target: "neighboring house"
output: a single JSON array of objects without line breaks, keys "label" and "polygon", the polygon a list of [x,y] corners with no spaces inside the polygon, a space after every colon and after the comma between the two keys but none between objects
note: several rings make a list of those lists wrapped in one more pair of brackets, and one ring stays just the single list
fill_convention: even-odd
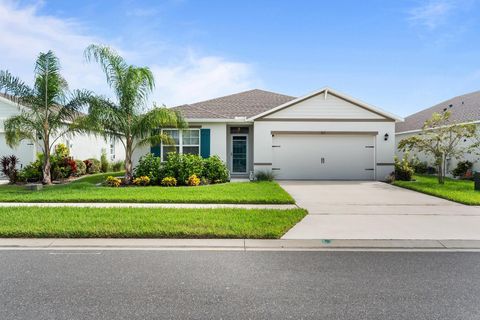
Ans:
[{"label": "neighboring house", "polygon": [[181,112],[189,123],[189,130],[164,129],[177,141],[175,146],[160,145],[136,151],[135,163],[141,155],[151,152],[165,159],[169,151],[198,154],[204,157],[217,154],[225,161],[233,177],[247,177],[255,171],[272,171],[278,179],[328,179],[351,180],[382,180],[395,169],[393,164],[395,143],[394,138],[395,122],[403,120],[399,117],[329,88],[325,88],[298,98],[261,90],[252,90],[197,103],[179,106],[172,109]]},{"label": "neighboring house", "polygon": [[[73,135],[67,135],[60,138],[55,144],[62,143],[68,146],[71,154],[75,159],[84,160],[90,158],[95,158],[100,159],[102,148],[106,151],[108,159],[112,161],[124,159],[124,151],[123,147],[119,142],[111,141],[107,141],[103,138],[88,134],[77,134]],[[3,96],[0,96],[0,157],[15,154],[20,160],[20,168],[36,160],[37,153],[41,152],[41,148],[31,141],[24,140],[20,142],[20,145],[14,148],[10,148],[7,144],[5,138],[4,121],[13,116],[19,114],[22,107]]]},{"label": "neighboring house", "polygon": [[[404,122],[396,123],[396,146],[404,138],[421,133],[425,121],[431,118],[434,113],[441,113],[447,111],[451,112],[451,119],[452,123],[471,123],[480,124],[480,91],[476,91],[447,100],[436,105],[406,117]],[[454,169],[459,161],[466,160],[473,162],[475,171],[480,171],[479,157],[475,152],[465,153],[461,159],[447,159],[445,169],[447,175]],[[421,162],[427,162],[429,166],[434,166],[433,158],[421,153],[412,153],[411,156],[415,155]],[[463,144],[470,145],[474,142],[470,139],[464,139]],[[397,157],[402,157],[403,153],[399,150],[396,150]]]}]

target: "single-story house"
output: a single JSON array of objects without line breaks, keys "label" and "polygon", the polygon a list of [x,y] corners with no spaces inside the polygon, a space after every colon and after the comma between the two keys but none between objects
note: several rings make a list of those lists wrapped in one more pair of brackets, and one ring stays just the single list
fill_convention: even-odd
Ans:
[{"label": "single-story house", "polygon": [[[76,134],[74,135],[64,136],[58,139],[57,143],[62,143],[68,146],[71,154],[75,159],[84,160],[90,158],[100,159],[101,154],[104,149],[110,161],[124,160],[124,150],[122,145],[117,141],[106,141],[104,138],[89,134]],[[36,160],[37,153],[41,153],[41,147],[32,141],[22,140],[18,147],[10,148],[6,143],[4,127],[4,121],[11,117],[20,113],[21,109],[26,107],[17,104],[8,98],[8,96],[0,95],[0,157],[5,156],[14,155],[18,157],[20,161],[19,168],[20,168]]]},{"label": "single-story house", "polygon": [[[440,113],[448,111],[451,113],[450,120],[454,123],[474,123],[478,126],[480,123],[480,91],[469,93],[455,97],[413,114],[405,118],[404,122],[396,123],[395,134],[396,146],[403,139],[413,135],[419,134],[422,130],[425,121],[431,118],[434,113]],[[480,171],[479,156],[473,152],[465,153],[461,159],[446,159],[445,171],[447,175],[456,167],[458,162],[466,160],[470,161],[474,164],[473,171]],[[414,155],[421,161],[426,163],[431,166],[435,165],[432,158],[425,154],[416,152]],[[470,139],[464,139],[463,144],[470,145],[474,142]],[[399,158],[403,156],[401,150],[396,149],[396,153]]]},{"label": "single-story house", "polygon": [[135,158],[136,163],[141,155],[151,152],[165,160],[167,153],[174,150],[181,153],[199,154],[204,157],[216,154],[225,161],[233,177],[248,177],[257,171],[272,171],[277,179],[382,180],[394,170],[395,138],[394,140],[395,123],[403,120],[397,116],[330,88],[324,88],[300,97],[294,97],[256,89],[196,103],[178,106],[173,109],[181,112],[189,123],[189,128],[184,130],[163,129],[176,140],[175,146],[165,145],[158,145],[138,151]]}]

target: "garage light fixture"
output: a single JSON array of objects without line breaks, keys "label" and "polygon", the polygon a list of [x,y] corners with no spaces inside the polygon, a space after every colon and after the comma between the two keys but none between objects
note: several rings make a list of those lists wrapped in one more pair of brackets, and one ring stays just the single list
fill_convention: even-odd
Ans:
[{"label": "garage light fixture", "polygon": [[384,136],[384,140],[387,141],[389,137],[389,135],[387,132]]}]

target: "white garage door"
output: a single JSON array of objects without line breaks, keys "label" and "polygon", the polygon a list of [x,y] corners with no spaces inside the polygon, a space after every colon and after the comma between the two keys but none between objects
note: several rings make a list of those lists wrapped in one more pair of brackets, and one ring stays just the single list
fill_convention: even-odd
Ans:
[{"label": "white garage door", "polygon": [[309,134],[299,133],[292,134],[280,133],[276,133],[273,137],[273,160],[272,167],[277,179],[313,179],[336,180],[374,180],[374,136],[363,134]]}]

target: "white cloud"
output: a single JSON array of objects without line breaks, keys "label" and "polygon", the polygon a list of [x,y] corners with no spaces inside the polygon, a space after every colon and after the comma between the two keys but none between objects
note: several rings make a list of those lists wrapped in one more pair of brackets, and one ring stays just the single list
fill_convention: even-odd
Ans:
[{"label": "white cloud", "polygon": [[0,43],[0,51],[2,55],[0,62],[0,68],[9,70],[28,82],[33,81],[33,72],[35,59],[39,53],[53,50],[59,58],[63,69],[63,73],[72,88],[84,87],[85,85],[99,87],[103,92],[107,89],[98,67],[88,65],[83,62],[83,50],[87,45],[102,41],[98,38],[81,33],[82,26],[73,20],[63,20],[49,16],[42,16],[37,14],[38,6],[30,6],[21,8],[13,2],[7,1],[0,1],[0,34],[2,35]]},{"label": "white cloud", "polygon": [[409,20],[414,24],[420,25],[425,27],[430,30],[434,30],[445,22],[447,17],[451,12],[456,7],[452,1],[442,0],[437,0],[435,1],[430,1],[421,5],[410,10],[409,15]]},{"label": "white cloud", "polygon": [[[180,50],[176,47],[168,50],[163,43],[159,43],[157,52],[149,50],[154,46],[149,42],[147,52],[137,47],[130,48],[124,43],[117,43],[92,35],[79,20],[63,19],[53,16],[41,15],[38,10],[42,3],[32,6],[21,6],[16,2],[0,0],[0,50],[1,54],[0,69],[7,69],[24,80],[32,81],[34,62],[39,52],[45,52],[51,49],[58,55],[63,68],[63,73],[72,88],[84,88],[94,90],[98,93],[107,95],[111,92],[105,83],[104,77],[97,65],[84,63],[83,51],[90,43],[100,43],[112,45],[128,59],[136,59],[131,63],[150,66],[156,77],[156,91],[152,98],[159,103],[164,103],[170,106],[218,96],[250,88],[256,83],[254,70],[250,64],[230,60],[217,56],[204,56],[196,54],[187,48]],[[176,63],[165,65],[158,64],[157,61],[163,61],[167,54],[177,56]]]},{"label": "white cloud", "polygon": [[160,103],[164,103],[169,106],[199,101],[252,88],[251,87],[260,83],[253,80],[254,74],[252,67],[244,63],[228,61],[223,58],[211,56],[207,57],[200,57],[190,54],[178,64],[174,66],[162,66],[156,65],[151,68],[156,78],[156,85],[159,89],[153,98]]}]

